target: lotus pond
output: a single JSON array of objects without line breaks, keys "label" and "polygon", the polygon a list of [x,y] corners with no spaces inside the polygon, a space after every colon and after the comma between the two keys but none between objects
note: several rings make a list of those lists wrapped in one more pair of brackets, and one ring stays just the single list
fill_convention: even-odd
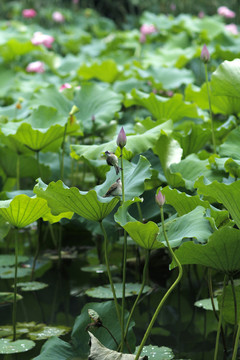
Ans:
[{"label": "lotus pond", "polygon": [[21,2],[4,2],[6,18],[0,21],[0,290],[0,355],[2,359],[41,360],[153,360],[182,359],[201,360],[240,359],[239,341],[240,331],[240,76],[240,41],[237,25],[230,23],[235,15],[229,8],[210,16],[202,13],[199,17],[188,14],[157,14],[147,11],[135,20],[135,25],[125,24],[121,29],[111,20],[88,8],[82,9],[76,0],[70,7],[59,9],[39,5],[36,9],[23,9]]}]

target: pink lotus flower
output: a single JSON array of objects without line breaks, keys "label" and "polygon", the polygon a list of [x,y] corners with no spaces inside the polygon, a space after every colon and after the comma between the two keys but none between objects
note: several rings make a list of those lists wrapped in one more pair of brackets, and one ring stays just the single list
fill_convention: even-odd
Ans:
[{"label": "pink lotus flower", "polygon": [[22,16],[25,18],[34,18],[37,14],[37,12],[33,9],[24,9],[22,12]]},{"label": "pink lotus flower", "polygon": [[73,5],[74,4],[78,4],[79,2],[79,0],[72,0]]},{"label": "pink lotus flower", "polygon": [[48,48],[51,48],[54,41],[55,40],[54,37],[53,37],[49,35],[43,34],[40,32],[35,32],[31,41],[33,45],[43,45]]},{"label": "pink lotus flower", "polygon": [[26,69],[27,73],[28,72],[43,73],[45,71],[44,64],[44,63],[40,61],[37,61],[29,63]]},{"label": "pink lotus flower", "polygon": [[155,195],[155,199],[156,203],[160,206],[163,206],[165,202],[165,195],[162,194],[160,190],[159,190],[158,194]]},{"label": "pink lotus flower", "polygon": [[65,89],[69,89],[72,88],[72,85],[68,83],[64,83],[64,84],[60,86],[59,91],[60,92],[61,92]]},{"label": "pink lotus flower", "polygon": [[156,29],[154,25],[152,24],[143,24],[140,29],[140,31],[142,35],[146,35],[156,32]]},{"label": "pink lotus flower", "polygon": [[234,18],[236,16],[235,12],[234,12],[225,6],[222,6],[218,8],[217,11],[218,14],[226,18]]},{"label": "pink lotus flower", "polygon": [[204,18],[205,14],[203,11],[200,11],[198,14],[199,19],[200,18]]},{"label": "pink lotus flower", "polygon": [[122,149],[126,144],[127,140],[126,134],[123,127],[122,127],[118,135],[117,140],[116,142],[118,146]]},{"label": "pink lotus flower", "polygon": [[52,18],[55,22],[62,23],[65,21],[65,17],[64,16],[61,12],[57,11],[55,11],[54,13],[53,11]]},{"label": "pink lotus flower", "polygon": [[210,55],[207,47],[206,44],[204,44],[201,52],[201,56],[200,54],[201,59],[204,63],[208,63],[210,59]]},{"label": "pink lotus flower", "polygon": [[225,25],[225,29],[235,35],[238,35],[239,31],[238,33],[238,29],[236,25],[237,24],[230,23],[232,24]]}]

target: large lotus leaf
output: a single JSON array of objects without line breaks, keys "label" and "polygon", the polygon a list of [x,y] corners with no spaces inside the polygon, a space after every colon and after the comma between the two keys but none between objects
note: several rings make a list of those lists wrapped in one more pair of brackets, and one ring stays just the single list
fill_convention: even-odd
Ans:
[{"label": "large lotus leaf", "polygon": [[67,334],[70,330],[70,328],[65,326],[47,326],[44,324],[38,324],[33,330],[28,333],[28,337],[32,340],[44,340],[54,336],[59,336],[57,337]]},{"label": "large lotus leaf", "polygon": [[43,220],[46,221],[47,221],[51,224],[53,224],[60,221],[60,220],[64,218],[67,219],[71,219],[74,213],[70,211],[66,211],[68,212],[63,212],[57,215],[54,215],[50,212],[43,216]]},{"label": "large lotus leaf", "polygon": [[[235,309],[233,293],[232,287],[233,286],[229,285],[225,288],[224,300],[223,311],[223,317],[226,322],[231,324],[234,325],[235,323]],[[237,322],[239,322],[240,320],[240,286],[234,286],[235,290],[234,288],[236,298],[237,312]],[[222,302],[222,294],[218,296],[218,301],[219,307],[221,306]]]},{"label": "large lotus leaf", "polygon": [[22,55],[26,54],[35,50],[35,46],[29,40],[27,41],[19,41],[16,39],[9,39],[5,44],[1,44],[0,47],[0,56],[7,62],[9,62],[17,58],[21,55]]},{"label": "large lotus leaf", "polygon": [[[0,278],[5,279],[14,279],[15,277],[15,269],[14,267],[10,267],[4,266],[5,267],[0,267]],[[17,278],[23,278],[31,275],[31,270],[30,268],[26,268],[18,267]]]},{"label": "large lotus leaf", "polygon": [[80,77],[86,80],[88,80],[94,78],[98,79],[104,82],[108,82],[111,83],[115,81],[119,73],[119,71],[117,65],[112,59],[107,59],[109,60],[105,60],[100,63],[94,62],[94,63],[90,65],[82,64],[77,73]]},{"label": "large lotus leaf", "polygon": [[[135,355],[129,354],[120,353],[116,351],[109,349],[101,344],[101,342],[90,332],[88,332],[89,335],[91,339],[90,342],[90,355],[89,359],[94,360],[104,359],[111,360],[133,360],[135,359]],[[139,360],[147,360],[148,358],[144,356],[145,357],[140,357]]]},{"label": "large lotus leaf", "polygon": [[[6,292],[0,292],[0,305],[2,305],[8,303],[13,303],[14,301],[14,293]],[[22,299],[22,296],[18,294],[17,293],[16,300],[18,301]]]},{"label": "large lotus leaf", "polygon": [[143,57],[142,61],[143,65],[147,67],[151,65],[156,67],[159,66],[166,66],[173,67],[182,68],[192,59],[196,52],[196,51],[193,46],[185,48],[176,47],[174,48],[168,48],[166,43],[166,46],[164,47],[159,48],[154,54],[153,52],[146,49],[143,53]]},{"label": "large lotus leaf", "polygon": [[[131,163],[125,160],[123,161],[124,175],[124,183],[125,201],[141,195],[144,191],[144,183],[145,179],[151,178],[151,171],[150,169],[151,165],[149,161],[144,157],[140,156],[137,164]],[[106,180],[104,183],[96,187],[95,189],[98,195],[103,196],[107,192],[109,188],[116,180],[116,175],[115,171],[112,167],[107,175]]]},{"label": "large lotus leaf", "polygon": [[240,160],[240,127],[238,126],[237,128],[230,132],[223,144],[219,146],[219,153],[221,156],[222,157],[230,157],[237,160]]},{"label": "large lotus leaf", "polygon": [[9,339],[0,339],[0,354],[11,354],[20,353],[28,351],[34,347],[35,345],[35,343],[31,340],[26,340],[22,339],[14,341],[12,341]]},{"label": "large lotus leaf", "polygon": [[[113,295],[110,284],[106,284],[108,285],[100,286],[96,287],[87,289],[85,292],[88,296],[101,299],[113,299]],[[141,284],[137,283],[126,283],[125,286],[125,296],[128,297],[139,295],[138,294],[141,288]],[[122,298],[122,283],[115,283],[114,286],[117,298]],[[148,285],[144,286],[143,293],[145,293],[151,290],[151,289]]]},{"label": "large lotus leaf", "polygon": [[240,187],[240,180],[234,182],[229,184],[220,183],[216,180],[211,183],[202,177],[197,181],[196,180],[195,186],[199,194],[213,198],[220,203],[222,203],[229,212],[239,228],[240,228],[240,204],[238,199],[239,195]]},{"label": "large lotus leaf", "polygon": [[183,151],[183,158],[192,153],[198,153],[198,151],[202,149],[211,138],[211,130],[209,129],[203,129],[202,125],[198,125],[192,124],[190,128],[185,134],[181,134],[180,132],[175,132],[173,135],[180,145]]},{"label": "large lotus leaf", "polygon": [[153,147],[153,151],[159,158],[167,181],[171,186],[176,187],[184,187],[185,183],[180,174],[175,172],[175,174],[171,171],[170,166],[181,161],[182,154],[182,150],[178,142],[174,139],[166,134],[162,134],[156,143],[154,149]]},{"label": "large lotus leaf", "polygon": [[[86,332],[86,326],[91,322],[89,317],[88,310],[91,309],[98,313],[101,320],[104,326],[111,329],[111,331],[119,344],[121,340],[121,336],[120,325],[117,318],[116,309],[113,301],[108,301],[99,303],[95,302],[86,304],[81,311],[81,315],[76,318],[71,335],[72,339],[73,347],[77,350],[79,355],[85,358],[89,351],[88,340],[88,335]],[[110,349],[116,349],[116,345],[112,338],[105,329],[99,327],[95,333],[99,340],[102,344]],[[134,350],[135,343],[135,339],[132,328],[135,323],[131,320],[128,335],[128,342],[131,349]],[[129,315],[126,310],[124,315],[125,323]]]},{"label": "large lotus leaf", "polygon": [[232,61],[228,61],[226,60],[218,66],[218,67],[212,75],[211,82],[213,94],[218,95],[222,95],[230,97],[235,97],[240,98],[240,59],[235,59]]},{"label": "large lotus leaf", "polygon": [[16,72],[13,71],[6,67],[2,66],[0,68],[1,87],[0,91],[0,95],[1,97],[5,97],[8,93],[8,91],[14,88],[15,82],[17,76]]},{"label": "large lotus leaf", "polygon": [[[2,216],[0,216],[0,240],[2,240],[8,233],[10,229],[10,226]],[[1,262],[1,255],[0,257],[0,264]]]},{"label": "large lotus leaf", "polygon": [[74,212],[79,215],[89,220],[97,221],[101,221],[105,217],[114,209],[119,200],[118,198],[100,198],[97,194],[95,190],[90,190],[89,192],[85,192],[79,191],[76,187],[68,188],[62,181],[52,182],[48,185],[47,185],[40,180],[42,179],[38,179],[38,183],[34,188],[34,192],[41,198],[46,199],[51,210],[54,215],[67,212]]},{"label": "large lotus leaf", "polygon": [[[142,350],[141,355],[144,356],[143,360],[145,359],[145,356],[147,356],[146,360],[170,360],[175,358],[175,357],[172,350],[170,348],[163,346],[159,347],[154,345],[147,345],[149,346],[144,346]],[[135,354],[137,353],[138,349],[138,347],[136,347]]]},{"label": "large lotus leaf", "polygon": [[[131,157],[132,156],[137,155],[142,153],[149,149],[154,147],[157,141],[160,136],[162,131],[166,132],[170,132],[172,129],[172,121],[168,121],[155,127],[147,131],[142,134],[131,135],[127,136],[127,142],[126,149],[132,153]],[[82,157],[89,159],[98,159],[100,156],[100,154],[106,151],[116,151],[117,146],[116,143],[116,139],[109,142],[99,145],[71,145],[71,151],[72,149],[71,155],[74,159],[78,160]]]},{"label": "large lotus leaf", "polygon": [[229,215],[228,211],[215,208],[206,201],[200,199],[199,195],[191,196],[185,193],[186,192],[181,192],[176,189],[172,189],[167,186],[160,191],[164,194],[166,198],[166,203],[173,206],[177,212],[179,216],[181,216],[194,210],[197,206],[201,206],[206,209],[210,209],[210,214],[213,219],[214,217],[215,224],[217,227],[222,225],[222,224],[226,225],[229,220]]},{"label": "large lotus leaf", "polygon": [[[195,208],[195,209],[188,213],[179,217],[174,216],[165,221],[165,227],[166,231],[171,247],[175,247],[180,246],[185,239],[190,238],[195,238],[198,242],[203,243],[207,241],[209,237],[212,233],[212,229],[208,220],[205,215],[206,211],[203,207],[199,206]],[[160,226],[159,236],[158,234],[157,240],[166,245],[166,244],[161,225]]]},{"label": "large lotus leaf", "polygon": [[[196,244],[193,242],[187,242],[181,245],[181,247],[176,251],[176,255],[181,263],[182,265],[191,264],[197,264],[201,265],[218,270],[225,273],[232,273],[240,269],[240,230],[229,227],[223,227],[219,230],[214,232],[210,237],[208,243],[204,245],[200,244]],[[174,263],[173,266],[177,266]]]},{"label": "large lotus leaf", "polygon": [[140,246],[146,249],[150,249],[162,247],[163,245],[159,243],[156,239],[159,232],[159,229],[156,223],[150,221],[144,224],[138,221],[129,214],[127,210],[128,210],[129,206],[136,202],[140,202],[140,199],[136,198],[135,199],[126,201],[122,206],[120,206],[117,212],[114,216],[115,221],[124,228],[135,242]]},{"label": "large lotus leaf", "polygon": [[[17,283],[17,287],[22,289],[20,290],[23,291],[27,291],[25,292],[32,291],[37,291],[45,288],[49,285],[44,283],[35,281],[30,281],[32,282],[21,282]],[[56,335],[55,333],[54,335]]]},{"label": "large lotus leaf", "polygon": [[12,225],[21,228],[31,224],[32,223],[42,217],[49,212],[49,209],[46,200],[39,198],[31,198],[26,195],[17,195],[14,199],[10,200],[6,200],[0,201],[0,215],[7,221]]},{"label": "large lotus leaf", "polygon": [[184,69],[171,68],[161,67],[154,68],[151,67],[145,70],[144,70],[137,68],[135,68],[135,69],[139,75],[140,78],[152,80],[150,81],[155,85],[159,86],[160,85],[165,89],[175,89],[179,87],[183,84],[188,84],[193,82],[194,78],[192,73],[190,70]]},{"label": "large lotus leaf", "polygon": [[56,360],[77,359],[78,354],[73,349],[72,345],[62,340],[57,337],[53,336],[47,341],[45,343],[42,347],[40,355],[39,355],[32,360]]},{"label": "large lotus leaf", "polygon": [[92,132],[92,129],[95,128],[95,130],[104,126],[114,119],[114,114],[121,109],[121,104],[123,96],[114,92],[108,88],[92,83],[87,83],[82,85],[80,90],[76,93],[74,101],[75,105],[79,108],[79,112],[76,115],[77,119],[81,120],[83,124],[84,130],[88,132]]},{"label": "large lotus leaf", "polygon": [[[0,267],[9,266],[13,266],[15,263],[15,255],[6,255],[2,254],[1,256],[0,254]],[[22,263],[27,262],[29,258],[26,256],[18,256],[18,263]]]},{"label": "large lotus leaf", "polygon": [[170,99],[158,96],[153,93],[149,94],[133,89],[124,102],[125,107],[135,106],[133,105],[141,106],[149,110],[156,119],[161,119],[163,123],[165,120],[170,120],[176,121],[180,120],[185,117],[198,117],[197,108],[195,104],[185,103],[181,94],[176,94]]},{"label": "large lotus leaf", "polygon": [[[203,308],[205,310],[209,310],[213,311],[212,302],[210,298],[206,298],[208,299],[203,299],[199,300],[194,303],[194,306],[201,308]],[[218,310],[218,305],[217,298],[213,298],[214,305],[216,310],[218,311],[219,309]]]},{"label": "large lotus leaf", "polygon": [[[213,113],[218,114],[218,113],[226,115],[237,114],[240,112],[240,105],[238,96],[232,97],[224,95],[218,95],[210,91],[211,107]],[[191,84],[185,90],[186,101],[194,101],[200,108],[205,109],[209,109],[208,95],[206,83],[200,88]],[[210,85],[210,89],[213,87]],[[211,84],[212,86],[212,81]]]},{"label": "large lotus leaf", "polygon": [[[17,152],[7,147],[2,147],[0,150],[0,166],[4,172],[7,177],[16,178],[17,166],[17,162],[19,159],[19,174],[20,178],[29,177],[36,179],[39,175],[39,168],[37,160],[34,157],[25,155],[18,155]],[[43,164],[40,164],[41,169],[41,173],[44,178],[50,176],[50,171],[49,167]]]},{"label": "large lotus leaf", "polygon": [[[35,93],[33,99],[28,103],[34,107],[37,107],[41,105],[47,107],[51,108],[55,108],[61,116],[65,116],[66,120],[69,116],[69,112],[71,111],[72,107],[74,104],[70,101],[61,93],[53,86],[49,86],[49,87],[44,89],[40,89],[39,92]],[[42,121],[47,121],[47,119],[43,119]]]}]

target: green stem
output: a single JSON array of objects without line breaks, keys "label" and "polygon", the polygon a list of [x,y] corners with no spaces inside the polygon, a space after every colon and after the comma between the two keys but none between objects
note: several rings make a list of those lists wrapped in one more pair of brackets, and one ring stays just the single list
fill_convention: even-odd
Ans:
[{"label": "green stem", "polygon": [[126,339],[130,322],[135,309],[141,296],[145,285],[147,272],[148,268],[149,258],[150,254],[150,250],[147,250],[146,253],[145,262],[143,272],[142,284],[140,290],[132,308],[129,316],[128,319],[125,329],[124,339]]},{"label": "green stem", "polygon": [[119,322],[121,325],[121,318],[120,314],[119,305],[117,299],[115,290],[110,269],[108,258],[107,244],[108,244],[107,234],[102,222],[102,221],[103,220],[99,221],[101,229],[103,233],[104,237],[104,244],[105,262],[106,264],[109,281],[113,295],[115,306]]},{"label": "green stem", "polygon": [[149,336],[152,328],[156,320],[161,309],[168,297],[180,281],[183,273],[182,266],[177,257],[173,251],[169,243],[167,235],[165,230],[164,221],[163,206],[160,206],[161,219],[162,223],[162,227],[165,240],[172,257],[176,263],[179,271],[177,279],[175,281],[168,290],[160,302],[153,316],[145,333],[141,343],[138,349],[138,351],[136,355],[135,360],[138,360],[140,356],[147,339]]},{"label": "green stem", "polygon": [[235,339],[234,349],[233,351],[232,360],[236,360],[237,358],[238,347],[239,343],[240,331],[240,320],[238,323],[238,327]]},{"label": "green stem", "polygon": [[234,277],[230,276],[230,279],[232,291],[234,304],[234,312],[235,316],[234,329],[234,336],[235,336],[237,328],[238,322],[237,305],[236,294],[234,285],[233,278]]},{"label": "green stem", "polygon": [[38,167],[39,177],[42,178],[41,168],[40,163],[39,155],[39,151],[40,150],[36,151],[36,155]]},{"label": "green stem", "polygon": [[65,146],[65,142],[67,130],[68,120],[65,125],[64,131],[62,144],[61,146],[62,152],[61,152],[60,169],[60,178],[63,182],[64,178],[64,160]]},{"label": "green stem", "polygon": [[60,224],[59,231],[58,247],[58,268],[62,267],[61,266],[62,257],[61,253],[62,243],[62,227]]},{"label": "green stem", "polygon": [[139,202],[137,202],[137,206],[139,217],[139,221],[142,222],[143,222],[143,217],[141,207]]},{"label": "green stem", "polygon": [[[121,344],[120,351],[123,352],[124,342],[124,329],[125,325],[124,323],[125,303],[125,294],[126,278],[126,274],[127,254],[127,233],[125,229],[124,230],[124,235],[123,254],[123,262],[122,281],[122,303],[121,322]],[[123,157],[122,147],[121,149],[121,172],[122,192],[122,204],[124,204],[125,200],[125,195],[124,176]]]},{"label": "green stem", "polygon": [[20,188],[20,156],[17,152],[17,156],[16,169],[16,182],[17,190],[21,189]]},{"label": "green stem", "polygon": [[13,341],[17,340],[16,339],[16,322],[17,304],[17,279],[18,261],[18,230],[19,229],[15,228],[15,267],[14,286],[14,291],[13,310],[12,314],[13,330]]},{"label": "green stem", "polygon": [[207,91],[208,98],[209,110],[211,124],[212,136],[213,149],[215,154],[216,154],[216,143],[214,130],[213,119],[211,103],[210,91],[209,86],[208,75],[207,64],[204,64],[205,72],[205,76]]},{"label": "green stem", "polygon": [[217,334],[216,338],[215,349],[214,356],[214,360],[217,360],[218,350],[219,344],[219,340],[220,334],[222,323],[223,311],[224,301],[226,285],[228,280],[228,276],[226,274],[224,277],[223,291],[222,296],[222,300],[221,305],[219,311],[220,309],[220,314],[218,324]]}]

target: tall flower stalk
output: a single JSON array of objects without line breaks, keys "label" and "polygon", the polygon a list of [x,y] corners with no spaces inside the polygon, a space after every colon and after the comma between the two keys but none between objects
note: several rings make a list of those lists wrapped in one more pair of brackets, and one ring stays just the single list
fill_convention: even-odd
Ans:
[{"label": "tall flower stalk", "polygon": [[157,318],[160,311],[168,297],[175,288],[180,281],[183,273],[182,266],[174,252],[171,247],[168,239],[167,234],[165,229],[164,220],[163,206],[165,202],[165,197],[160,190],[156,196],[156,201],[159,206],[160,206],[160,210],[162,226],[163,235],[168,247],[170,253],[172,258],[172,260],[174,260],[178,267],[179,272],[177,278],[170,288],[168,290],[160,302],[153,316],[145,333],[136,355],[135,360],[138,360],[141,354],[143,348],[150,334],[152,328]]},{"label": "tall flower stalk", "polygon": [[[123,262],[122,283],[122,302],[121,323],[121,346],[120,351],[123,352],[124,342],[124,337],[125,339],[124,332],[125,325],[124,323],[125,301],[125,294],[126,274],[127,252],[127,234],[125,229],[124,231],[124,235],[123,254]],[[122,127],[118,135],[117,140],[117,145],[120,147],[121,153],[120,157],[121,161],[121,171],[122,193],[122,205],[125,201],[125,194],[124,177],[123,156],[123,148],[125,147],[127,140],[125,132],[123,128],[124,127]]]},{"label": "tall flower stalk", "polygon": [[205,79],[206,83],[208,100],[209,108],[209,112],[211,124],[212,140],[214,153],[216,154],[216,142],[214,130],[213,117],[211,104],[210,89],[208,77],[208,70],[207,65],[210,59],[210,55],[206,45],[204,43],[204,45],[201,52],[201,58],[204,64],[205,75]]}]

